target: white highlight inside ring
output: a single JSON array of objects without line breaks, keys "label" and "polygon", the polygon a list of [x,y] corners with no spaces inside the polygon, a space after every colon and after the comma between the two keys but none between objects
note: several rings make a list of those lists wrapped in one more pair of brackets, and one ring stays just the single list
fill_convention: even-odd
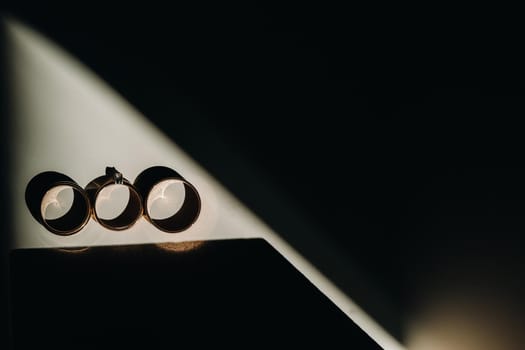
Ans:
[{"label": "white highlight inside ring", "polygon": [[154,186],[152,188],[148,196],[146,205],[148,213],[151,219],[158,220],[169,218],[178,212],[181,208],[185,199],[185,190],[184,185],[181,181],[173,179],[160,182]]},{"label": "white highlight inside ring", "polygon": [[130,192],[127,186],[120,184],[113,184],[104,187],[99,192],[96,199],[95,208],[98,218],[105,220],[111,220],[116,218],[124,212],[130,199]]},{"label": "white highlight inside ring", "polygon": [[71,186],[67,185],[59,185],[48,190],[44,196],[41,203],[41,215],[44,220],[52,220],[60,218],[67,214],[71,208],[73,204],[74,200],[74,190]]}]

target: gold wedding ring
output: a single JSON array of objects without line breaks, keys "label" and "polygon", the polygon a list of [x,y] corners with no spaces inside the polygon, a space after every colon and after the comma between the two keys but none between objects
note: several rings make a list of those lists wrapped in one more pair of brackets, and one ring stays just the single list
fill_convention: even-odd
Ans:
[{"label": "gold wedding ring", "polygon": [[[142,201],[140,195],[134,187],[119,171],[112,167],[106,167],[106,174],[91,181],[86,187],[86,192],[90,200],[93,218],[105,228],[118,231],[127,229],[134,225],[137,220],[142,216],[143,210]],[[120,190],[125,187],[129,194],[127,203],[121,212],[114,217],[110,218],[105,217],[99,212],[97,204],[102,200],[111,201],[110,194],[115,190]],[[108,192],[108,198],[102,198],[101,193]]]},{"label": "gold wedding ring", "polygon": [[[196,188],[173,169],[162,166],[153,166],[140,173],[132,185],[115,167],[106,167],[106,174],[93,179],[84,189],[66,175],[51,171],[41,173],[35,176],[26,187],[25,197],[28,208],[35,219],[51,232],[63,236],[71,235],[81,230],[87,223],[91,217],[105,228],[116,231],[124,230],[133,226],[142,215],[158,229],[170,233],[182,232],[192,226],[199,216],[201,209],[201,199]],[[105,208],[105,212],[99,208]]]},{"label": "gold wedding ring", "polygon": [[[33,217],[48,230],[55,234],[65,236],[71,235],[79,231],[88,223],[91,213],[91,207],[90,202],[86,193],[74,180],[63,174],[51,171],[47,171],[39,174],[32,178],[26,188],[25,197],[26,203]],[[50,216],[49,212],[53,212]]]},{"label": "gold wedding ring", "polygon": [[[201,207],[201,202],[199,194],[195,187],[174,170],[163,166],[155,166],[147,169],[138,175],[134,183],[135,188],[139,191],[144,203],[144,215],[148,221],[160,230],[170,233],[175,233],[183,231],[189,228],[197,219],[200,213]],[[151,210],[154,201],[165,199],[165,195],[169,188],[174,186],[178,186],[183,190],[179,194],[181,203],[178,209],[166,217],[158,218],[154,216]]]}]

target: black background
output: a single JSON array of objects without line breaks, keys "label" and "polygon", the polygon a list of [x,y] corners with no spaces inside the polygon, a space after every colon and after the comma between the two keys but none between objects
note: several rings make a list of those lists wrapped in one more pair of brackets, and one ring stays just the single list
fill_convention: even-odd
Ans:
[{"label": "black background", "polygon": [[[49,36],[84,62],[193,156],[247,205],[321,267],[401,340],[404,323],[423,288],[457,270],[476,271],[491,285],[487,267],[500,278],[497,283],[515,292],[521,287],[524,197],[522,150],[524,92],[521,48],[524,26],[515,8],[435,4],[417,5],[345,4],[333,2],[275,1],[190,1],[161,6],[155,3],[117,4],[89,2],[56,3],[17,1],[3,8]],[[335,260],[322,267],[325,252],[316,253],[314,235],[323,237],[355,271],[337,271]]]},{"label": "black background", "polygon": [[225,240],[207,242],[195,250],[177,253],[151,245],[108,247],[96,247],[76,253],[55,249],[28,249],[15,251],[11,254],[13,322],[14,345],[16,349],[32,349],[39,347],[65,349],[112,349],[116,348],[139,349],[203,348],[208,347],[239,349],[258,347],[271,348],[278,346],[300,348],[314,345],[338,349],[354,348],[365,350],[377,350],[381,348],[263,240]]}]

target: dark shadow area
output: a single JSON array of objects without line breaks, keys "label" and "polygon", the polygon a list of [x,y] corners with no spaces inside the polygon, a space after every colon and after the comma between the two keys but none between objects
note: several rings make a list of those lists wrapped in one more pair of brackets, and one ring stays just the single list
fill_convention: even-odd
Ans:
[{"label": "dark shadow area", "polygon": [[0,202],[0,308],[0,343],[2,347],[9,347],[11,343],[10,301],[10,294],[8,290],[9,282],[9,248],[11,244],[9,232],[11,232],[11,195],[9,191],[9,186],[10,160],[8,139],[9,133],[9,123],[8,114],[10,103],[8,85],[8,74],[5,63],[7,61],[6,46],[4,23],[0,21],[0,170],[0,198],[3,198]]},{"label": "dark shadow area", "polygon": [[376,344],[270,246],[262,240],[232,240],[210,242],[191,251],[173,252],[151,245],[108,247],[93,247],[86,252],[70,253],[54,249],[16,250],[11,253],[14,335],[15,349],[33,349],[37,347],[49,347],[61,349],[107,349],[122,348],[141,349],[202,348],[211,346],[219,348],[244,349],[259,346],[266,348],[320,346],[335,349],[381,349]]},{"label": "dark shadow area", "polygon": [[[523,275],[523,257],[519,252],[523,244],[523,142],[521,122],[525,111],[521,42],[524,22],[510,9],[422,5],[415,7],[320,4],[311,2],[182,1],[165,8],[139,3],[116,7],[88,2],[67,6],[21,0],[5,5],[5,9],[55,40],[95,71],[255,212],[335,282],[399,339],[403,339],[403,326],[419,296],[421,286],[431,284],[437,269],[450,272],[457,268],[484,272],[487,265],[503,272],[495,283],[510,286],[515,277]],[[486,255],[487,250],[507,260]]]}]

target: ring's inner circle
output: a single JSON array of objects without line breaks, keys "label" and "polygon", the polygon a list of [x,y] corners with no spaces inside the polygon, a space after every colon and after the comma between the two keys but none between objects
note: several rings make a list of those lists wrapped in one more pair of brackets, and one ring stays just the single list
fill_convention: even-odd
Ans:
[{"label": "ring's inner circle", "polygon": [[170,179],[168,180],[162,181],[154,186],[149,193],[146,205],[148,213],[151,219],[156,220],[160,220],[170,218],[180,210],[185,200],[185,189],[183,183],[178,180]]},{"label": "ring's inner circle", "polygon": [[130,199],[130,191],[127,186],[120,184],[111,184],[101,189],[97,196],[97,199],[95,205],[95,210],[98,218],[105,220],[111,220],[120,216],[125,210]]},{"label": "ring's inner circle", "polygon": [[48,190],[44,196],[41,203],[41,215],[44,220],[55,220],[61,218],[67,214],[71,209],[73,205],[74,199],[74,190],[71,186],[67,185],[59,185]]}]

